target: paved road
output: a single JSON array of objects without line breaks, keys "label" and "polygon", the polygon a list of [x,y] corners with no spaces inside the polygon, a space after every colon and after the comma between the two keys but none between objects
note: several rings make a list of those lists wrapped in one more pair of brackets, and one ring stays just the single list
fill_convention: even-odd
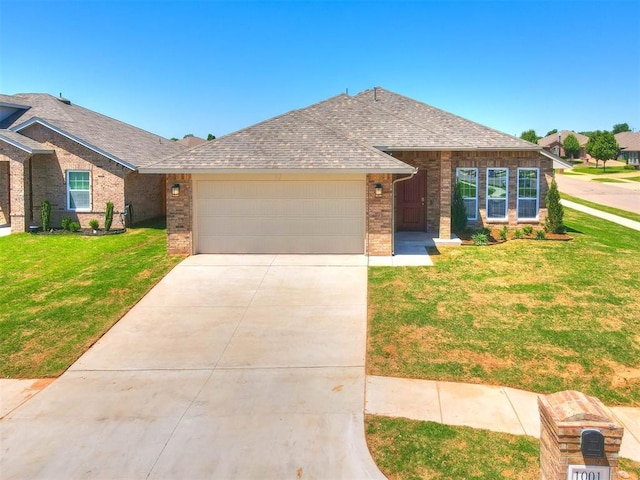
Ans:
[{"label": "paved road", "polygon": [[557,174],[556,179],[560,192],[568,194],[588,201],[607,206],[640,214],[640,182],[612,183],[604,183],[590,180],[590,177],[574,175],[576,176]]},{"label": "paved road", "polygon": [[335,479],[384,478],[371,459],[364,438],[364,414],[367,268],[365,256],[199,256],[189,257],[165,277],[147,296],[61,377],[0,421],[0,478],[4,479],[111,479],[298,478]]}]

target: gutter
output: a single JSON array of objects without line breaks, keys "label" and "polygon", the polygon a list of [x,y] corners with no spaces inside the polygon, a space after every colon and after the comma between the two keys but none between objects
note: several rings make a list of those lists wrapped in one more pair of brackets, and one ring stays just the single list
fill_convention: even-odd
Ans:
[{"label": "gutter", "polygon": [[418,172],[417,166],[412,173],[407,177],[402,177],[392,181],[392,189],[391,193],[392,197],[392,243],[392,256],[396,255],[395,254],[395,223],[396,225],[395,216],[395,184],[404,181],[409,180],[415,176]]}]

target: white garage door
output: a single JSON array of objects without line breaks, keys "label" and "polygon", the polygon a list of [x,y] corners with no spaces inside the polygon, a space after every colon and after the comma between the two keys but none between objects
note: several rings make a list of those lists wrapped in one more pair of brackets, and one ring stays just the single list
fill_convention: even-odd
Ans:
[{"label": "white garage door", "polygon": [[233,180],[220,178],[195,180],[197,253],[364,253],[365,213],[365,178],[333,178],[324,180],[282,179],[278,177],[264,179],[254,178],[250,180],[238,179]]}]

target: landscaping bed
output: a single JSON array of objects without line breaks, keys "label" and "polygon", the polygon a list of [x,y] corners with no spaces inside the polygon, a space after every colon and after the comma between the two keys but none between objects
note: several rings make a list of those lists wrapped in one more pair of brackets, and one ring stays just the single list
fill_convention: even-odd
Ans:
[{"label": "landscaping bed", "polygon": [[[569,241],[574,238],[567,233],[561,234],[550,232],[545,232],[541,226],[532,230],[531,233],[526,233],[522,229],[508,230],[505,235],[502,228],[495,227],[490,229],[475,231],[470,230],[457,234],[461,241],[462,245],[478,245],[477,240],[473,237],[479,233],[485,233],[487,240],[487,245],[495,245],[513,240],[542,240],[565,241]],[[539,231],[544,231],[544,235],[543,239]]]}]

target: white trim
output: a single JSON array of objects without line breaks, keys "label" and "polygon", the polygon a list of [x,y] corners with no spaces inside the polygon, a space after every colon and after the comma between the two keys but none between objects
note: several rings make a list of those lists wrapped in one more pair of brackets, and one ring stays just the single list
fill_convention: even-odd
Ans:
[{"label": "white trim", "polygon": [[37,123],[77,143],[121,165],[133,171],[138,170],[135,166],[79,138],[51,124],[44,120],[37,117],[33,117],[27,121],[12,128],[11,130],[17,132],[34,124]]},{"label": "white trim", "polygon": [[[475,177],[476,181],[475,188],[476,194],[475,199],[475,208],[473,217],[467,217],[467,220],[477,220],[479,208],[478,209],[479,193],[479,172],[477,167],[456,167],[456,183],[459,183],[458,176],[458,172],[461,170],[471,170],[475,171]],[[463,197],[463,199],[471,199],[471,197]]]},{"label": "white trim", "polygon": [[[518,221],[534,221],[538,220],[539,216],[540,200],[540,169],[536,167],[518,167],[517,170],[517,176],[516,180],[517,184],[516,189],[516,217]],[[520,215],[519,202],[521,198],[524,200],[531,200],[535,198],[531,197],[520,197],[520,180],[519,175],[521,171],[536,171],[536,198],[535,196],[536,206],[535,210],[537,215],[534,217],[521,217]]]},{"label": "white trim", "polygon": [[[486,200],[485,204],[486,210],[486,217],[488,221],[503,221],[508,220],[508,213],[509,209],[508,205],[509,199],[509,169],[505,167],[488,167],[485,172],[486,178]],[[505,209],[503,217],[489,217],[489,202],[491,199],[488,191],[490,186],[489,183],[489,170],[501,170],[505,171],[506,175],[505,180],[505,195],[504,199],[505,203]]]},{"label": "white trim", "polygon": [[[65,173],[66,199],[66,206],[68,211],[81,212],[92,212],[92,185],[91,170],[75,170],[67,170]],[[70,187],[69,174],[71,173],[87,173],[89,176],[89,187],[88,191],[89,195],[89,208],[72,208],[70,200]],[[86,191],[84,190],[76,190],[79,191]]]},{"label": "white trim", "polygon": [[[13,146],[30,154],[41,154],[52,153],[55,151],[52,149],[33,149],[24,144],[21,143],[16,140],[12,139],[0,134],[0,140],[1,140]],[[27,138],[29,137],[24,137]]]},{"label": "white trim", "polygon": [[415,167],[379,168],[273,168],[232,168],[198,167],[194,168],[182,167],[177,168],[148,166],[150,167],[141,167],[137,170],[142,174],[244,174],[308,174],[312,175],[323,174],[341,175],[348,174],[373,174],[377,173],[400,174],[410,174],[415,171]]}]

